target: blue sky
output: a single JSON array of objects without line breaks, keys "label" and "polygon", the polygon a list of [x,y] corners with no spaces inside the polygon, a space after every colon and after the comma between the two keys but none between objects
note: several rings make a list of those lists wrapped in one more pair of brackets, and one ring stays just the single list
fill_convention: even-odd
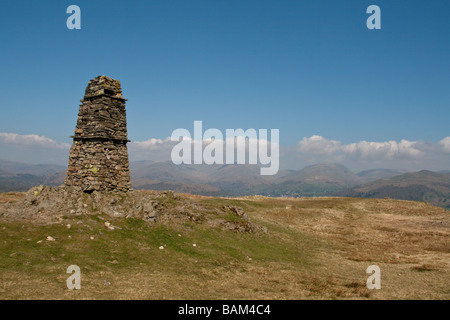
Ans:
[{"label": "blue sky", "polygon": [[[280,130],[280,145],[292,148],[305,138],[317,136],[346,145],[359,142],[418,141],[436,146],[449,136],[450,102],[450,2],[446,0],[427,1],[343,0],[299,1],[237,0],[131,1],[70,1],[9,1],[2,3],[0,14],[0,83],[1,103],[0,132],[22,135],[37,135],[68,144],[75,127],[79,103],[89,80],[103,74],[121,81],[124,95],[127,99],[128,131],[130,140],[166,139],[176,128],[193,129],[193,120],[202,120],[205,128],[263,128]],[[75,3],[81,8],[82,30],[67,30],[66,25],[66,7]],[[368,30],[366,8],[374,3],[381,8],[382,30]],[[12,146],[2,148],[0,143],[0,159],[8,157]],[[435,167],[444,169],[448,154]],[[439,145],[447,148],[446,140]]]}]

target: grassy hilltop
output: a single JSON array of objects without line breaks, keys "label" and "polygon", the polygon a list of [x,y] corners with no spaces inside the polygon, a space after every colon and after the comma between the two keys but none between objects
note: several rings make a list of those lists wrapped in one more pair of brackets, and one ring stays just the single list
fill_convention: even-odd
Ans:
[{"label": "grassy hilltop", "polygon": [[[450,222],[448,211],[420,202],[385,199],[330,198],[313,198],[305,199],[252,197],[234,198],[219,198],[184,195],[175,198],[162,196],[157,200],[169,211],[187,202],[196,213],[184,219],[168,216],[154,223],[138,217],[115,217],[98,210],[75,214],[68,213],[42,223],[37,219],[2,217],[3,204],[0,204],[0,299],[344,299],[450,299]],[[241,217],[223,209],[226,205],[242,209],[253,224],[267,228],[267,232],[247,232],[219,227],[227,223],[242,223]],[[370,290],[366,288],[366,268],[374,263],[381,268],[382,290]],[[67,267],[74,264],[81,268],[81,290],[68,290],[66,286]],[[25,193],[0,193],[0,203],[19,203],[25,199]],[[213,223],[220,217],[221,224]],[[151,201],[152,193],[145,196]],[[50,235],[55,241],[46,240]]]}]

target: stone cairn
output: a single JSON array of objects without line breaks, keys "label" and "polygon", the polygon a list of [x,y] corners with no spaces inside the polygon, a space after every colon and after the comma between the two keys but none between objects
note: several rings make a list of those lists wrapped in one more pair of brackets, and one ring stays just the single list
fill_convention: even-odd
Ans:
[{"label": "stone cairn", "polygon": [[68,186],[76,186],[81,187],[83,191],[89,193],[95,191],[118,191],[125,192],[131,190],[127,144],[127,128],[125,104],[127,100],[123,99],[120,82],[105,76],[100,76],[90,81],[86,89],[84,98],[80,106],[76,128],[72,146],[70,150],[67,175],[64,184]]}]

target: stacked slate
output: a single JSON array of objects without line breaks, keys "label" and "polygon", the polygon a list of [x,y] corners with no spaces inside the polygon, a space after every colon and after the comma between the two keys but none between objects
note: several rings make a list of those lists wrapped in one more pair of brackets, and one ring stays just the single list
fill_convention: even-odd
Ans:
[{"label": "stacked slate", "polygon": [[70,152],[68,170],[64,185],[71,186],[80,186],[85,192],[102,191],[127,191],[131,190],[127,145],[127,128],[125,104],[126,99],[123,99],[120,82],[105,76],[100,76],[90,81],[86,89],[84,98],[80,107],[72,146]]}]

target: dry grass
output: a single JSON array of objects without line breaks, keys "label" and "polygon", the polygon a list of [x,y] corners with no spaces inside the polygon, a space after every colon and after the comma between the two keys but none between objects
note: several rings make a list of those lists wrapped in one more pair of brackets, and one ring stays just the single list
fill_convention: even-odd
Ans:
[{"label": "dry grass", "polygon": [[[226,199],[184,195],[210,209],[226,204],[242,206],[253,222],[266,226],[270,232],[266,235],[242,234],[219,230],[195,223],[183,224],[168,222],[160,226],[148,225],[143,222],[120,219],[112,220],[113,224],[123,228],[108,232],[104,230],[102,217],[69,217],[60,224],[37,227],[26,222],[0,221],[0,299],[7,299],[430,299],[450,299],[450,220],[448,211],[424,203],[383,199],[325,198],[304,199],[251,197]],[[82,270],[82,290],[69,291],[64,283],[68,276],[64,270],[71,264],[78,264]],[[374,264],[381,268],[381,290],[370,290],[366,288],[367,267]],[[0,202],[20,200],[20,194],[0,194]],[[56,238],[55,242],[35,243],[51,233]],[[67,223],[73,224],[71,229],[64,228]],[[166,244],[166,248],[159,251],[158,246]]]}]

